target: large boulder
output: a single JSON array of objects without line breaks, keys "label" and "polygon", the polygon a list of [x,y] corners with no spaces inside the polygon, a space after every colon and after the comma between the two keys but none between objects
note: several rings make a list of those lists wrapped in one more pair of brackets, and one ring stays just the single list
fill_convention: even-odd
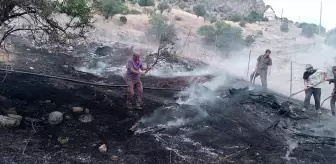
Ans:
[{"label": "large boulder", "polygon": [[48,123],[53,124],[51,125],[55,125],[60,124],[63,120],[63,115],[62,113],[58,111],[53,111],[55,112],[50,113],[48,119]]},{"label": "large boulder", "polygon": [[9,127],[18,127],[20,125],[22,118],[22,116],[11,114],[10,114],[7,116],[0,115],[0,126]]},{"label": "large boulder", "polygon": [[103,47],[98,47],[95,52],[95,54],[97,54],[99,56],[104,56],[111,55],[113,53],[113,49],[111,47],[107,46],[101,46]]}]

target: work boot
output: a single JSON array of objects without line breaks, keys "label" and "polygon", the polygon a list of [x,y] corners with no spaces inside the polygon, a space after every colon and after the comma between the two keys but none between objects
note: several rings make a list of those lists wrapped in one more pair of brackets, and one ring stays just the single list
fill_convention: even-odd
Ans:
[{"label": "work boot", "polygon": [[319,108],[317,111],[318,114],[322,114],[321,110]]},{"label": "work boot", "polygon": [[132,109],[132,107],[133,109],[132,104],[126,104],[126,105],[128,109]]},{"label": "work boot", "polygon": [[143,109],[142,108],[141,105],[136,105],[136,107],[135,108],[139,110]]},{"label": "work boot", "polygon": [[304,112],[308,109],[304,108],[303,107],[302,112]]}]

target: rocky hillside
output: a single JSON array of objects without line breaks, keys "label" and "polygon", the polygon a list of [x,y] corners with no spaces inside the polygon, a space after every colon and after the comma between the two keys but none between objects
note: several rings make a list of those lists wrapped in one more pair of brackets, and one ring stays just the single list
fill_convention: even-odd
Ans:
[{"label": "rocky hillside", "polygon": [[214,16],[224,18],[237,14],[238,15],[242,15],[246,16],[252,11],[254,11],[258,13],[263,13],[265,10],[265,3],[261,0],[168,0],[168,2],[172,4],[177,6],[186,11],[192,11],[193,6],[201,4],[202,5],[204,5],[208,14]]}]

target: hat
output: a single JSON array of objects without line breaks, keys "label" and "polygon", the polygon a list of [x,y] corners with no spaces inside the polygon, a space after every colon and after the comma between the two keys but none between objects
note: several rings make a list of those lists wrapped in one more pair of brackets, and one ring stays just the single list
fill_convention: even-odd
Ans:
[{"label": "hat", "polygon": [[314,67],[310,64],[307,64],[305,68],[306,68],[306,70]]},{"label": "hat", "polygon": [[140,55],[141,54],[141,50],[139,48],[135,48],[133,51],[133,55]]}]

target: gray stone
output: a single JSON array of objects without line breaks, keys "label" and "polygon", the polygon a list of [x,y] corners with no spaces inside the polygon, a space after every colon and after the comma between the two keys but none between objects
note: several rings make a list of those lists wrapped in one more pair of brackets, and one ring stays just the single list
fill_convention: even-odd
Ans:
[{"label": "gray stone", "polygon": [[50,113],[48,118],[48,122],[53,125],[55,125],[60,124],[63,120],[63,115],[62,113],[58,111],[53,111],[55,112]]},{"label": "gray stone", "polygon": [[93,121],[93,116],[90,114],[84,114],[79,117],[79,121],[83,122],[84,123],[88,123]]},{"label": "gray stone", "polygon": [[11,114],[8,116],[6,116],[0,115],[0,126],[9,127],[18,127],[20,125],[22,118],[22,116]]},{"label": "gray stone", "polygon": [[79,113],[84,111],[85,110],[81,107],[73,107],[72,109],[74,113]]}]

